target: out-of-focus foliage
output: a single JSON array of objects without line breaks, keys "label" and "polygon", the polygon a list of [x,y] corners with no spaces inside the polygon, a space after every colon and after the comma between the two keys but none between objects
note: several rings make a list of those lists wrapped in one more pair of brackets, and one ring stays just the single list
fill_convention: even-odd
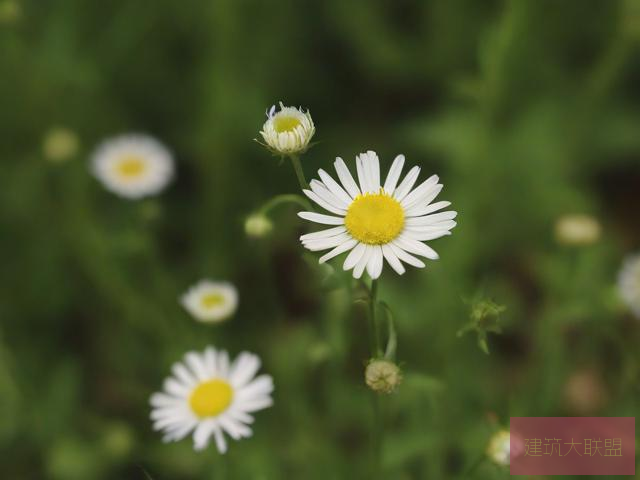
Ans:
[{"label": "out-of-focus foliage", "polygon": [[[316,479],[371,478],[371,399],[362,377],[367,356],[366,311],[351,302],[342,277],[333,282],[304,259],[297,239],[303,228],[291,207],[281,206],[271,215],[275,228],[266,238],[246,238],[244,219],[275,194],[298,192],[294,173],[252,141],[264,121],[264,109],[278,101],[311,108],[319,143],[302,159],[308,177],[340,155],[352,166],[355,153],[376,149],[386,167],[398,152],[444,179],[446,197],[460,213],[453,236],[433,243],[442,259],[400,277],[383,271],[379,296],[394,309],[403,382],[396,393],[383,399],[386,433],[381,479],[506,478],[507,472],[484,462],[470,474],[463,473],[482,455],[492,432],[515,416],[634,416],[638,413],[640,324],[616,301],[615,275],[624,254],[640,246],[640,61],[640,8],[637,1],[554,0],[477,0],[270,2],[253,0],[169,1],[1,0],[0,5],[0,229],[0,472],[3,478],[71,480],[102,479]],[[196,454],[189,440],[165,446],[150,427],[148,399],[184,352],[211,343],[236,353],[245,349],[257,352],[276,381],[275,407],[257,414],[253,438],[232,445],[224,458],[212,448]],[[166,143],[177,157],[177,181],[158,199],[129,203],[104,191],[88,173],[87,160],[94,145],[106,136],[129,131],[148,132]],[[176,302],[188,286],[203,276],[232,280],[240,291],[240,311],[226,324],[212,327],[193,322]],[[465,301],[479,289],[507,309],[501,318],[502,334],[487,336],[491,356],[477,349],[475,335],[455,336],[470,318]],[[594,215],[603,225],[602,240],[586,248],[560,247],[553,242],[553,223],[561,215],[574,212]],[[75,150],[66,161],[48,159],[43,144],[54,129],[75,133]],[[586,372],[593,381],[569,381]]]}]

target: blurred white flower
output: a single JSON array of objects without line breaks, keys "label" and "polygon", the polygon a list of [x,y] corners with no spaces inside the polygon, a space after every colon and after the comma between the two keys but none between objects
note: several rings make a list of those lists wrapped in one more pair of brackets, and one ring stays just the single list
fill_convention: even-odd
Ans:
[{"label": "blurred white flower", "polygon": [[136,199],[157,194],[165,188],[174,175],[174,164],[172,156],[166,147],[152,137],[136,134],[130,134],[109,139],[100,144],[93,154],[91,161],[91,170],[95,177],[110,191],[120,196],[130,199]]},{"label": "blurred white flower", "polygon": [[277,113],[274,105],[267,113],[268,118],[260,132],[268,148],[277,154],[286,155],[300,153],[304,152],[308,147],[309,143],[315,132],[315,127],[309,111],[303,112],[301,108],[289,107],[285,107],[280,101],[280,109]]},{"label": "blurred white flower", "polygon": [[303,191],[311,200],[334,215],[327,215],[314,212],[299,212],[299,217],[310,221],[335,227],[301,236],[301,241],[306,248],[313,251],[333,249],[320,258],[320,264],[344,252],[350,251],[343,264],[344,271],[353,269],[353,277],[360,278],[365,268],[372,279],[378,278],[382,271],[384,258],[399,275],[406,272],[402,262],[420,268],[426,265],[413,254],[434,260],[440,258],[433,249],[422,242],[448,235],[456,223],[453,219],[458,215],[456,211],[433,213],[451,205],[446,201],[431,203],[444,187],[438,183],[439,177],[434,175],[412,190],[421,169],[417,166],[412,168],[399,184],[399,180],[404,162],[404,155],[398,155],[393,163],[383,186],[381,186],[378,155],[373,150],[359,155],[356,159],[359,186],[354,180],[342,159],[338,157],[334,165],[342,186],[322,169],[318,171],[321,181],[311,180],[310,189]]},{"label": "blurred white flower", "polygon": [[194,318],[202,322],[209,323],[214,323],[222,321],[228,318],[234,314],[237,308],[238,300],[238,294],[236,289],[230,282],[216,282],[204,279],[190,288],[180,299],[183,306]]},{"label": "blurred white flower", "polygon": [[589,215],[581,214],[572,214],[562,216],[555,222],[555,236],[558,243],[566,245],[574,245],[576,246],[592,244],[599,240],[601,232],[601,226],[597,219]]},{"label": "blurred white flower", "polygon": [[55,163],[59,163],[68,160],[76,154],[79,146],[79,141],[75,132],[67,128],[61,127],[57,127],[50,129],[45,136],[43,144],[43,153],[48,160]]},{"label": "blurred white flower", "polygon": [[517,434],[511,435],[508,430],[500,430],[495,432],[490,439],[486,452],[488,457],[495,463],[499,465],[506,466],[510,465],[510,460],[513,455],[514,458],[523,454],[525,450],[525,444],[524,439]]},{"label": "blurred white flower", "polygon": [[190,352],[185,355],[184,360],[173,365],[172,370],[173,374],[164,383],[164,392],[151,395],[150,402],[152,407],[151,416],[154,428],[163,432],[165,442],[181,440],[193,430],[194,450],[202,450],[207,447],[212,436],[220,453],[225,453],[227,449],[225,433],[235,440],[252,436],[252,430],[247,426],[255,421],[250,413],[272,406],[273,379],[268,375],[255,376],[261,365],[259,357],[247,352],[242,352],[231,365],[227,352],[223,350],[216,351],[213,347],[207,347],[202,353]]},{"label": "blurred white flower", "polygon": [[626,304],[637,318],[640,318],[640,253],[626,259],[623,264],[618,276],[618,287],[621,298]]}]

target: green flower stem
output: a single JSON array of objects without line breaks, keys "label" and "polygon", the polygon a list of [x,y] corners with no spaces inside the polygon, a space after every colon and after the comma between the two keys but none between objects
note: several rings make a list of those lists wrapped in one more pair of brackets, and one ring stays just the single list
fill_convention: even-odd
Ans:
[{"label": "green flower stem", "polygon": [[382,355],[382,351],[380,344],[377,325],[376,314],[377,297],[378,285],[377,280],[372,280],[370,290],[369,315],[371,343],[371,354],[372,358],[378,358]]},{"label": "green flower stem", "polygon": [[299,155],[295,154],[290,154],[289,157],[293,166],[295,172],[300,186],[302,190],[309,189],[309,185],[305,177],[300,160]]},{"label": "green flower stem", "polygon": [[283,204],[290,203],[296,204],[306,209],[311,209],[311,206],[307,199],[299,195],[295,194],[281,194],[273,197],[264,204],[258,211],[258,213],[266,215],[270,211],[278,206]]},{"label": "green flower stem", "polygon": [[[382,463],[384,432],[384,417],[382,409],[380,394],[372,390],[373,411],[372,434],[373,460],[372,465],[374,470],[371,478],[384,478],[382,474]],[[371,356],[373,360],[382,356],[382,350],[380,346],[376,316],[376,312],[378,289],[378,285],[377,280],[372,280],[369,295],[369,318],[370,326]]]}]

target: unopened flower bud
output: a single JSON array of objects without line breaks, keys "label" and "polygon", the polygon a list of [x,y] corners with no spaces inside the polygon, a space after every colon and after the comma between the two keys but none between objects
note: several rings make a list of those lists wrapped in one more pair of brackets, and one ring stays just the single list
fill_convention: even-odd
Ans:
[{"label": "unopened flower bud", "polygon": [[367,366],[365,372],[365,379],[366,383],[373,391],[388,394],[393,392],[400,384],[402,380],[402,374],[400,368],[394,363],[388,360],[380,359],[375,360],[371,360]]},{"label": "unopened flower bud", "polygon": [[315,127],[313,121],[309,112],[295,107],[285,107],[280,101],[280,110],[276,112],[276,108],[274,105],[267,113],[267,119],[260,133],[268,149],[276,154],[283,155],[300,154],[307,150],[309,143],[315,132]]},{"label": "unopened flower bud", "polygon": [[557,242],[564,245],[577,246],[589,245],[597,242],[600,237],[601,231],[600,223],[592,216],[581,214],[574,214],[572,215],[564,215],[557,220],[555,226],[555,235]]},{"label": "unopened flower bud", "polygon": [[250,237],[256,238],[260,238],[264,237],[270,233],[273,229],[273,225],[270,219],[265,215],[260,213],[256,213],[249,216],[245,221],[245,233]]},{"label": "unopened flower bud", "polygon": [[46,158],[51,162],[58,163],[68,160],[76,154],[78,149],[79,143],[77,135],[73,131],[66,128],[57,127],[50,130],[45,136],[43,144],[43,151]]}]

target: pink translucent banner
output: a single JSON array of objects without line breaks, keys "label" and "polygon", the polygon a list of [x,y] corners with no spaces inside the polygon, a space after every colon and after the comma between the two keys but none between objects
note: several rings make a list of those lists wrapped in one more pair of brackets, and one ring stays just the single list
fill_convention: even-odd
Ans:
[{"label": "pink translucent banner", "polygon": [[511,417],[510,474],[515,475],[635,475],[635,417]]}]

